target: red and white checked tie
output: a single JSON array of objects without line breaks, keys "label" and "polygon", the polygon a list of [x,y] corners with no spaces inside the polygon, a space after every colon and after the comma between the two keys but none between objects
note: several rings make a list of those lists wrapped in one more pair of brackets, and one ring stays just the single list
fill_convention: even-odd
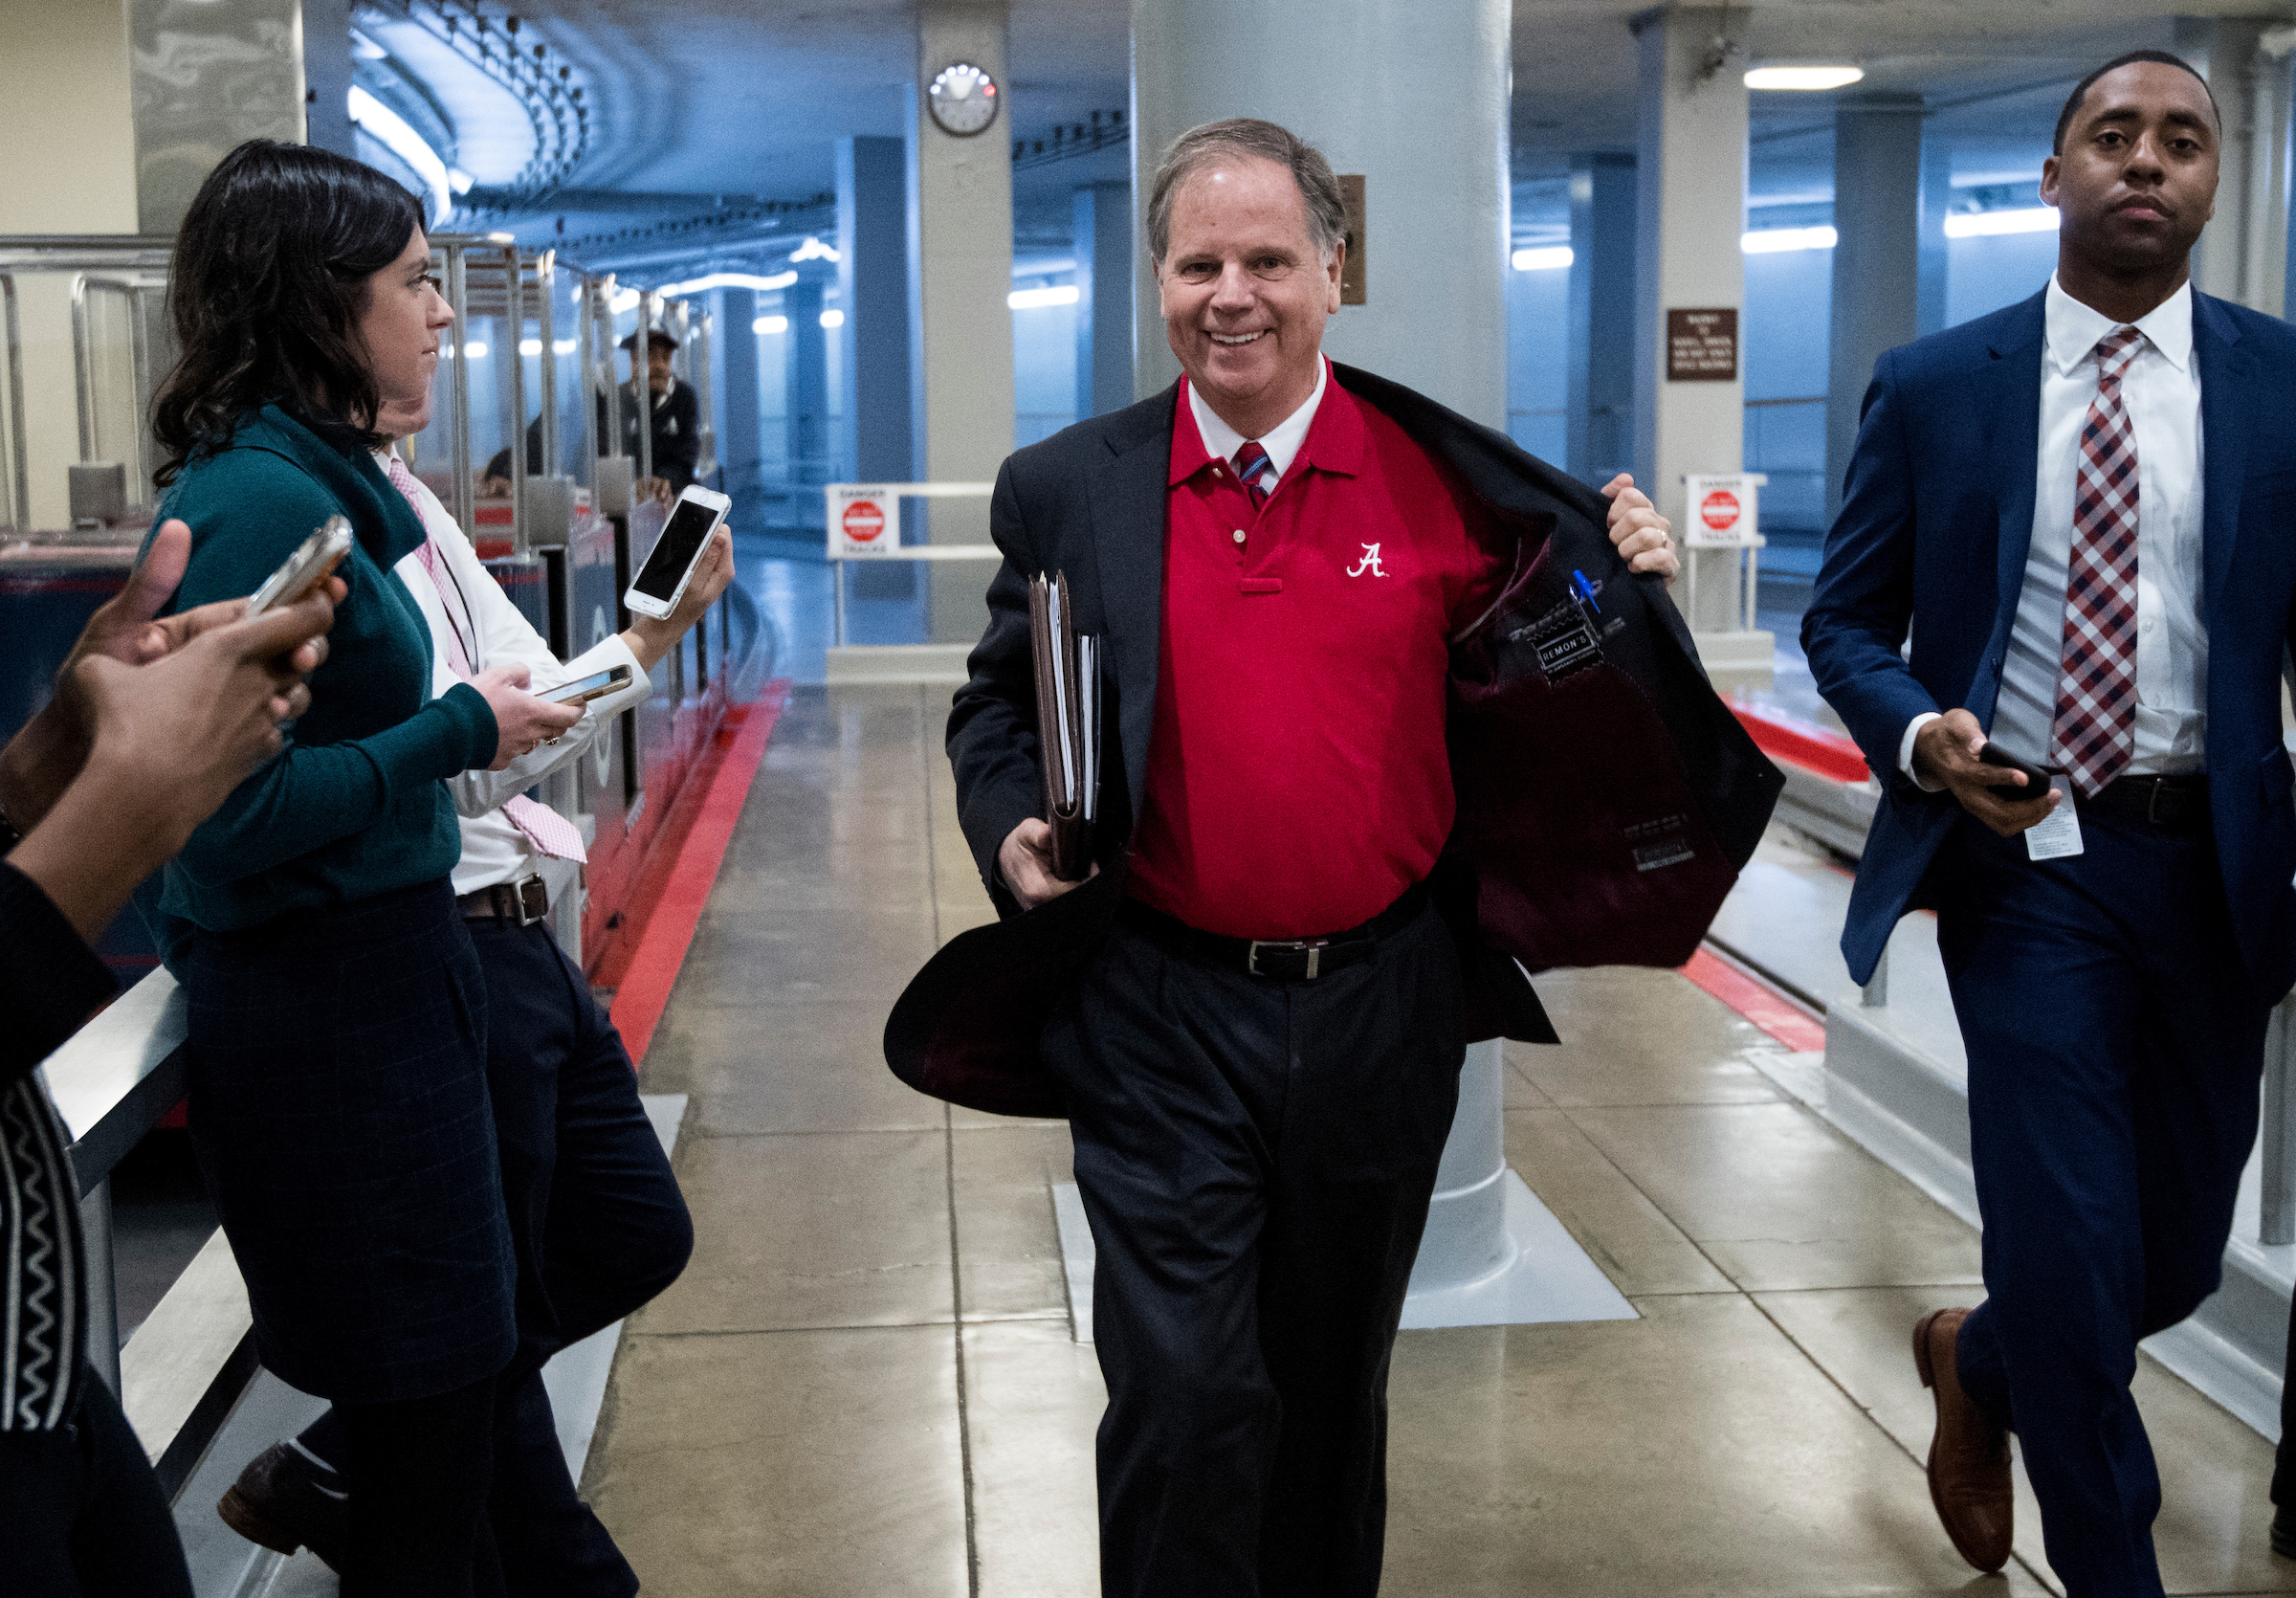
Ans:
[{"label": "red and white checked tie", "polygon": [[[449,619],[450,639],[449,665],[458,677],[468,681],[475,673],[460,630],[467,623],[475,640],[475,623],[466,612],[462,624],[454,620],[454,602],[448,597],[449,585],[440,582],[441,554],[429,535],[424,504],[411,474],[393,451],[385,455],[386,476],[426,524],[426,541],[416,553]],[[507,799],[499,809],[518,830],[544,855],[586,863],[586,851],[577,829],[553,810],[522,793]]]},{"label": "red and white checked tie", "polygon": [[1234,456],[1233,467],[1238,478],[1246,487],[1255,508],[1265,504],[1271,491],[1269,487],[1263,485],[1263,477],[1273,473],[1273,463],[1262,444],[1256,440],[1245,442]]},{"label": "red and white checked tie", "polygon": [[2133,758],[2137,680],[2139,470],[2132,426],[2122,394],[2123,378],[2145,339],[2135,328],[2121,326],[2095,346],[2100,382],[2081,433],[2058,694],[2050,747],[2051,762],[2065,770],[2078,795],[2091,798],[2126,769]]}]

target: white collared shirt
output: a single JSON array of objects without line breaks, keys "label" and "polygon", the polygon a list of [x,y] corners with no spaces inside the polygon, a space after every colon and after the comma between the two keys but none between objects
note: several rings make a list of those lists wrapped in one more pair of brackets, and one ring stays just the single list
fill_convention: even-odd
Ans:
[{"label": "white collared shirt", "polygon": [[[1296,457],[1323,396],[1329,374],[1329,359],[1319,357],[1317,384],[1306,402],[1282,422],[1258,438],[1274,468],[1275,478],[1265,485],[1271,492]],[[1191,411],[1207,455],[1232,461],[1237,451],[1247,440],[1215,413],[1191,382],[1187,386]]]},{"label": "white collared shirt", "polygon": [[535,692],[620,665],[632,669],[629,687],[590,702],[575,727],[499,771],[471,770],[448,781],[458,812],[463,851],[451,877],[457,896],[535,874],[540,860],[530,842],[498,807],[589,750],[616,715],[651,691],[650,677],[618,633],[602,640],[577,659],[563,665],[482,565],[471,544],[430,488],[417,481],[422,517],[441,558],[441,573],[456,599],[452,618],[417,550],[394,568],[427,617],[432,639],[434,697],[445,694],[460,680],[452,667],[452,652],[457,632],[471,655],[478,669],[522,662],[531,672],[529,690]]},{"label": "white collared shirt", "polygon": [[[2122,380],[2122,396],[2132,425],[2138,465],[2137,698],[2131,774],[2186,773],[2204,768],[2208,645],[2201,607],[2203,458],[2199,375],[2194,354],[2192,288],[2187,284],[2137,322],[2118,324],[2064,292],[2053,274],[2046,291],[2035,503],[2030,545],[1989,736],[2011,753],[2047,766],[2060,680],[2064,610],[2083,425],[2099,388],[2096,344],[2122,324],[2145,335]],[[1901,766],[1910,773],[1911,740],[1932,716],[1915,717],[1901,746]]]}]

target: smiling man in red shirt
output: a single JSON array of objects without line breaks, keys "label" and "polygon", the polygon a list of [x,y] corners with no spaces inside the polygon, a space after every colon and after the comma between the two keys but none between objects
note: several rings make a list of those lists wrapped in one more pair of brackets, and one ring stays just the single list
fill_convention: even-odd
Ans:
[{"label": "smiling man in red shirt", "polygon": [[[1665,742],[1645,707],[1661,700],[1721,749],[1736,730],[1706,686],[1659,581],[1677,566],[1665,523],[1623,477],[1609,504],[1463,418],[1320,353],[1344,255],[1339,188],[1323,157],[1278,126],[1240,119],[1181,138],[1157,174],[1147,219],[1164,321],[1186,376],[1172,391],[1014,455],[1000,481],[991,524],[1008,558],[948,733],[963,826],[1006,921],[954,943],[897,1009],[887,1038],[897,1070],[966,1017],[1014,1017],[1024,1052],[1058,1077],[1095,1246],[1094,1333],[1111,1397],[1098,1440],[1103,1591],[1171,1598],[1369,1598],[1380,1581],[1387,1365],[1471,1034],[1553,1039],[1514,959],[1477,944],[1473,858],[1446,895],[1437,865],[1467,829],[1451,736],[1461,652],[1488,663],[1534,633],[1545,652],[1504,695],[1600,705],[1594,733],[1622,752]],[[1104,639],[1102,807],[1089,888],[1054,878],[1039,799],[1025,583],[1041,569],[1066,573],[1079,628]],[[1629,893],[1667,876],[1629,857],[1636,828],[1678,826],[1703,803],[1736,821],[1656,862],[1708,861],[1668,879],[1702,917],[1759,829],[1765,768],[1749,748],[1733,774],[1667,797],[1607,793]],[[1037,1011],[993,940],[1032,931],[1036,943],[1081,950]],[[1023,1108],[980,1087],[987,1049],[945,1047],[960,1101]],[[1612,649],[1664,663],[1638,689],[1614,663],[1556,693],[1566,666]]]}]

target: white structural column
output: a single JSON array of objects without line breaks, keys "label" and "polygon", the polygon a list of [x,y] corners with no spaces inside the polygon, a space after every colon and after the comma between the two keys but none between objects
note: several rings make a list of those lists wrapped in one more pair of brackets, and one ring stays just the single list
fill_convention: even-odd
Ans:
[{"label": "white structural column", "polygon": [[1075,283],[1080,292],[1075,317],[1076,340],[1075,416],[1081,419],[1118,410],[1133,402],[1133,286],[1130,186],[1119,181],[1080,186],[1074,190],[1072,211]]},{"label": "white structural column", "polygon": [[[1378,0],[1330,0],[1316,7],[1236,7],[1224,0],[1132,0],[1137,389],[1142,398],[1165,388],[1179,373],[1160,321],[1147,253],[1145,211],[1157,165],[1175,137],[1203,122],[1247,115],[1279,122],[1321,148],[1337,173],[1364,178],[1366,304],[1344,306],[1327,326],[1325,348],[1334,358],[1400,381],[1492,428],[1505,427],[1506,109],[1511,56],[1507,0],[1448,0],[1443,5],[1402,9]],[[1508,1233],[1498,1044],[1469,1048],[1459,1106],[1412,1283],[1413,1324],[1471,1323],[1524,1253]]]},{"label": "white structural column", "polygon": [[2262,18],[2178,18],[2175,36],[2178,52],[2206,77],[2224,123],[2216,212],[2193,255],[2195,282],[2203,291],[2278,317],[2285,310],[2288,263],[2289,145],[2291,95],[2290,31]]},{"label": "white structural column", "polygon": [[[991,480],[1014,445],[1013,342],[1010,307],[1012,232],[1009,104],[982,133],[960,137],[941,130],[927,109],[926,92],[935,76],[951,64],[967,61],[992,75],[1005,99],[1005,0],[922,0],[917,9],[917,77],[912,109],[913,281],[916,283],[921,455],[926,479],[939,481]],[[931,641],[949,644],[976,642],[987,627],[982,566],[943,562],[932,571]],[[988,543],[986,499],[942,499],[931,507],[931,542],[938,544]]]},{"label": "white structural column", "polygon": [[1918,336],[1922,263],[1922,105],[1918,95],[1878,94],[1842,96],[1835,109],[1834,217],[1838,237],[1832,260],[1825,501],[1828,522],[1840,506],[1843,478],[1855,443],[1865,392],[1879,355]]},{"label": "white structural column", "polygon": [[[1716,60],[1712,47],[1728,20],[1722,8],[1659,7],[1633,19],[1639,46],[1637,179],[1639,207],[1635,371],[1636,474],[1642,485],[1680,533],[1689,530],[1685,475],[1735,473],[1743,468],[1743,261],[1738,242],[1744,230],[1747,148],[1747,100],[1741,59]],[[1736,550],[1686,551],[1690,569],[1676,588],[1711,674],[1727,683],[1769,682],[1772,643],[1767,633],[1741,631]],[[1735,321],[1739,345],[1734,372],[1725,379],[1679,380],[1668,378],[1668,311],[1725,311]]]},{"label": "white structural column", "polygon": [[1366,303],[1343,307],[1327,328],[1325,347],[1332,357],[1402,382],[1490,427],[1505,428],[1506,340],[1503,283],[1507,237],[1506,128],[1511,9],[1506,0],[1446,0],[1439,6],[1399,7],[1380,0],[1329,0],[1314,6],[1235,6],[1228,0],[1132,0],[1134,204],[1136,211],[1136,392],[1143,398],[1170,385],[1179,369],[1164,335],[1146,253],[1145,210],[1156,166],[1175,137],[1203,122],[1244,115],[1276,122],[1320,147],[1336,172],[1364,178]]}]

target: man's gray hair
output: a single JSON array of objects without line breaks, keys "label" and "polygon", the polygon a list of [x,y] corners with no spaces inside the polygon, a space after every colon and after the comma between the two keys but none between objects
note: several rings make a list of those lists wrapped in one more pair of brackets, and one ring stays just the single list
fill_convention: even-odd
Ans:
[{"label": "man's gray hair", "polygon": [[1178,189],[1198,167],[1222,155],[1244,154],[1275,162],[1289,168],[1303,197],[1310,235],[1320,260],[1327,261],[1345,233],[1345,211],[1340,188],[1328,161],[1317,149],[1280,125],[1260,119],[1237,118],[1202,124],[1182,134],[1171,144],[1154,177],[1147,215],[1151,259],[1160,265],[1170,243],[1170,211]]}]

